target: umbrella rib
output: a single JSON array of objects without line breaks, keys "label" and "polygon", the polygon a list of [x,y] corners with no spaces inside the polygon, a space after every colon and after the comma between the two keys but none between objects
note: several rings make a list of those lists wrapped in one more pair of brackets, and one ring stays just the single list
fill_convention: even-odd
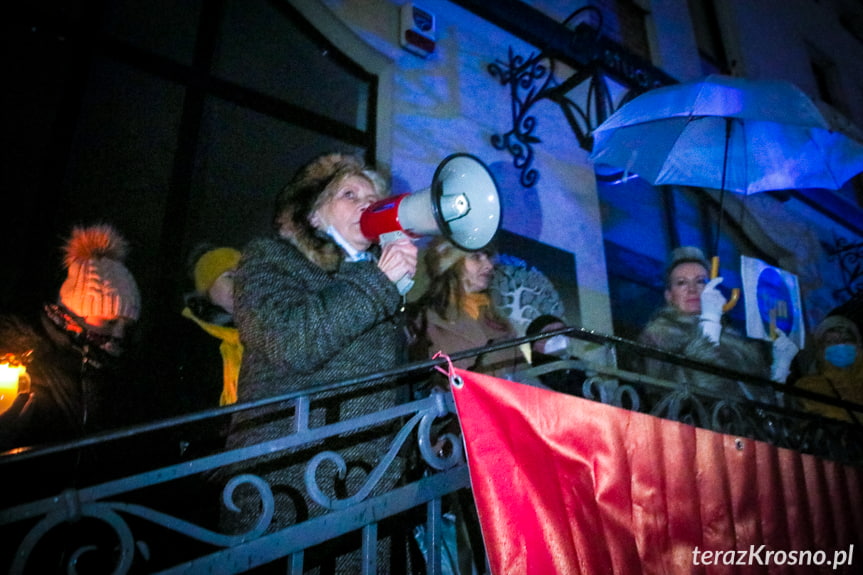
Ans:
[{"label": "umbrella rib", "polygon": [[682,137],[688,125],[694,121],[700,119],[707,117],[705,116],[695,114],[691,112],[685,116],[686,120],[684,125],[677,133],[672,143],[668,147],[665,156],[665,160],[659,168],[659,169],[654,180],[658,180],[659,176],[665,169],[668,158],[672,157],[672,151],[676,148],[678,143]]},{"label": "umbrella rib", "polygon": [[749,149],[748,141],[747,126],[746,122],[739,121],[739,128],[742,132],[742,140],[745,147],[743,155],[742,153],[743,173],[744,177],[741,179],[745,186],[743,192],[744,197],[750,194],[750,189],[751,183],[749,180],[749,167],[748,162],[749,158],[748,147]]},{"label": "umbrella rib", "polygon": [[723,158],[720,192],[718,221],[717,224],[716,236],[714,239],[714,256],[718,256],[719,250],[721,228],[724,212],[724,199],[726,184],[726,176],[728,160],[728,156],[733,122],[732,118],[726,116],[725,121],[725,132]]},{"label": "umbrella rib", "polygon": [[815,147],[821,155],[824,160],[824,167],[826,174],[827,172],[833,182],[832,189],[839,190],[845,182],[839,182],[828,160],[828,156],[825,155],[825,151],[813,136],[813,130],[808,128],[807,133],[808,140],[812,142]]}]

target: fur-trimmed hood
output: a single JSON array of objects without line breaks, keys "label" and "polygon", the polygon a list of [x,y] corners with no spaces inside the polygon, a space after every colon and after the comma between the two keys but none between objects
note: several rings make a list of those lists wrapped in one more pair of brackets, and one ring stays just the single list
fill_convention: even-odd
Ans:
[{"label": "fur-trimmed hood", "polygon": [[388,191],[382,178],[374,171],[366,167],[362,159],[356,156],[338,153],[321,155],[299,169],[291,181],[277,197],[275,209],[274,223],[277,233],[291,241],[307,258],[326,271],[335,271],[345,256],[344,252],[329,236],[313,227],[309,219],[316,209],[333,195],[343,181],[352,175],[367,179],[381,198],[386,196]]}]

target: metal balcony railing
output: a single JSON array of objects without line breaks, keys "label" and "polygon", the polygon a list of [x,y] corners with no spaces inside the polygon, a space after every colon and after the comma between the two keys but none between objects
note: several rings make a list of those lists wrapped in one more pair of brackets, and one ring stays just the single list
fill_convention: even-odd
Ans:
[{"label": "metal balcony railing", "polygon": [[[452,552],[452,513],[470,504],[470,483],[460,438],[440,425],[456,416],[450,394],[419,392],[445,361],[430,360],[390,371],[245,404],[238,404],[96,435],[69,443],[15,450],[0,455],[3,501],[0,519],[0,570],[11,573],[244,573],[269,564],[279,573],[302,573],[311,549],[346,534],[359,534],[362,573],[382,572],[392,568],[376,553],[379,539],[400,535],[411,544],[408,556],[397,558],[415,572],[442,574],[457,561]],[[863,407],[708,366],[621,339],[573,327],[537,336],[516,339],[451,355],[457,360],[563,333],[614,351],[672,362],[775,392],[776,402],[738,401],[716,396],[685,382],[668,382],[610,365],[568,360],[515,372],[511,379],[530,383],[551,369],[573,369],[586,375],[579,394],[587,398],[855,465],[863,463],[863,429],[859,426],[825,419],[793,408],[801,397],[860,411]],[[277,502],[270,485],[250,471],[234,472],[235,467],[279,454],[307,454],[303,485],[295,485],[316,508],[286,528],[271,528]],[[395,407],[320,426],[309,426],[311,408],[322,394],[359,393],[382,382],[414,388],[413,398]],[[293,410],[295,433],[256,445],[228,451],[212,438],[234,412],[264,408]],[[332,445],[345,437],[372,433],[389,438],[389,447],[359,490],[332,498],[323,487],[336,481],[344,460]],[[253,524],[245,532],[229,533],[219,528],[219,512],[233,505],[233,495],[240,489],[253,490],[261,503]],[[477,526],[468,522],[466,530],[476,573],[487,571]],[[403,479],[383,492],[375,487],[392,466],[406,469]]]}]

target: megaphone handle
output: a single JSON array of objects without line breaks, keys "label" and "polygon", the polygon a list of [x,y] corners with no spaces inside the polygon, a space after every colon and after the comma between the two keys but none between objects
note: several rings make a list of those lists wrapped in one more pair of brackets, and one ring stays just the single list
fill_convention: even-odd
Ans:
[{"label": "megaphone handle", "polygon": [[379,237],[379,242],[382,248],[389,244],[402,238],[407,236],[405,233],[399,230],[382,233]]},{"label": "megaphone handle", "polygon": [[413,287],[415,283],[414,279],[409,275],[406,274],[396,282],[396,286],[400,295],[404,295],[408,293]]},{"label": "megaphone handle", "polygon": [[[409,274],[405,274],[395,284],[399,292],[399,294],[403,296],[411,290],[415,283],[414,279]],[[382,248],[388,244],[404,237],[408,236],[399,230],[385,233],[380,235],[379,241]]]}]

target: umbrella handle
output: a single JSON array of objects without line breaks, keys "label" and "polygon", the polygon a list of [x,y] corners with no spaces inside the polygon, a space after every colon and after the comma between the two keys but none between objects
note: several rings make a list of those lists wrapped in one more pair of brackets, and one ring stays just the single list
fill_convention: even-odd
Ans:
[{"label": "umbrella handle", "polygon": [[[726,313],[735,307],[740,297],[740,292],[739,288],[732,288],[730,296],[723,308],[723,313]],[[711,264],[710,279],[718,278],[719,266],[719,257],[714,255],[711,259]]]},{"label": "umbrella handle", "polygon": [[727,312],[731,310],[737,303],[739,299],[740,295],[740,288],[732,288],[730,297],[727,302],[723,307],[723,312]]}]

